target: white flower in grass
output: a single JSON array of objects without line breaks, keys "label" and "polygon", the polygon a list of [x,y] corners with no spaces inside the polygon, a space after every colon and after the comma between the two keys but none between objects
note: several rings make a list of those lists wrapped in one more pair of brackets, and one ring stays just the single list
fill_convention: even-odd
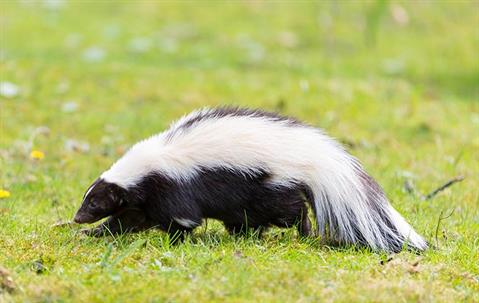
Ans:
[{"label": "white flower in grass", "polygon": [[66,113],[70,113],[75,112],[78,108],[78,104],[76,102],[72,101],[68,101],[68,102],[63,103],[62,107],[62,111]]},{"label": "white flower in grass", "polygon": [[80,152],[85,153],[89,151],[90,150],[90,146],[87,142],[74,140],[75,139],[67,139],[66,141],[65,139],[64,147],[66,151],[71,152]]},{"label": "white flower in grass", "polygon": [[48,9],[53,10],[58,10],[64,7],[66,3],[66,1],[64,0],[43,0],[43,6]]},{"label": "white flower in grass", "polygon": [[7,98],[13,98],[17,96],[20,92],[20,88],[15,84],[10,82],[0,82],[0,96]]},{"label": "white flower in grass", "polygon": [[99,62],[101,62],[106,56],[106,51],[102,48],[95,46],[94,46],[87,48],[83,53],[83,59],[86,61],[94,63]]}]

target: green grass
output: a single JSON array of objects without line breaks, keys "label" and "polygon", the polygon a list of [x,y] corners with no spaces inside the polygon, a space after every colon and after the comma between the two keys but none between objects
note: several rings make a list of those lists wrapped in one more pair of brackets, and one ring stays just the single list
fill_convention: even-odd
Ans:
[{"label": "green grass", "polygon": [[[0,263],[15,284],[13,292],[7,292],[7,274],[0,274],[0,302],[206,302],[210,301],[303,302],[333,301],[346,302],[446,302],[479,302],[479,6],[477,1],[256,2],[194,3],[180,2],[104,3],[70,1],[59,7],[48,7],[39,2],[0,2],[0,81],[14,83],[21,89],[17,96],[0,99],[0,189],[8,190],[12,196],[0,200]],[[172,120],[197,107],[220,104],[235,104],[281,111],[320,127],[343,142],[381,184],[394,205],[421,234],[437,247],[419,255],[404,251],[383,264],[388,256],[364,250],[330,248],[311,240],[299,240],[293,230],[272,229],[262,239],[229,237],[219,223],[209,220],[183,244],[171,247],[164,233],[153,231],[113,238],[93,239],[80,235],[77,228],[51,228],[56,221],[71,219],[87,186],[134,142],[165,129]],[[424,201],[419,197],[459,174],[466,179],[442,192],[432,200]],[[90,148],[82,152],[65,148],[66,139],[89,143]],[[85,51],[93,46],[105,55],[97,61],[85,59]],[[31,149],[44,151],[45,159],[36,162],[29,157]],[[38,127],[49,128],[35,137],[31,146],[27,142]],[[416,187],[416,195],[403,190],[406,180]],[[74,102],[78,107],[70,112],[62,110],[66,102]],[[401,7],[407,11],[408,21],[392,15],[401,13]],[[450,217],[441,221],[436,235],[438,219],[454,210]]]}]

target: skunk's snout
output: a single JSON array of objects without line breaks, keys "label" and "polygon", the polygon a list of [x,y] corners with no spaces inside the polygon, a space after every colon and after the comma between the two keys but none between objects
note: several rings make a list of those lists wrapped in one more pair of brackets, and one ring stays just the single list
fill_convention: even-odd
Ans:
[{"label": "skunk's snout", "polygon": [[100,216],[96,215],[84,210],[80,209],[81,210],[78,210],[73,219],[73,220],[75,223],[84,224],[88,224],[93,223],[103,218],[105,216]]},{"label": "skunk's snout", "polygon": [[98,220],[93,216],[87,213],[86,213],[79,211],[78,211],[75,216],[73,220],[76,224],[77,223],[81,224],[92,223]]},{"label": "skunk's snout", "polygon": [[73,221],[76,223],[80,223],[78,224],[84,223],[84,221],[81,215],[77,213],[74,218]]}]

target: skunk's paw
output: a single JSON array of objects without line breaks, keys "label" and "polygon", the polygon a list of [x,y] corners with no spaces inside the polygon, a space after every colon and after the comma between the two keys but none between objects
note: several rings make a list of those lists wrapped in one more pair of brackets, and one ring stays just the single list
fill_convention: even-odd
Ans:
[{"label": "skunk's paw", "polygon": [[95,227],[97,228],[86,229],[82,229],[81,228],[80,233],[91,237],[101,237],[106,235],[109,234],[106,230],[100,227]]}]

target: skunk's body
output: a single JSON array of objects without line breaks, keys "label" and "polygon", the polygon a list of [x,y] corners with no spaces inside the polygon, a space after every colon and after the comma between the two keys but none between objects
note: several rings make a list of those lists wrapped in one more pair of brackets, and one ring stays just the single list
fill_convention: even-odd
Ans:
[{"label": "skunk's body", "polygon": [[[305,202],[310,201],[317,221],[319,234],[325,239],[341,244],[355,244],[368,246],[375,250],[397,251],[406,246],[418,250],[424,250],[428,245],[391,206],[380,187],[363,169],[357,160],[346,152],[338,143],[319,130],[292,119],[261,111],[233,108],[219,108],[195,112],[182,118],[166,131],[136,144],[107,171],[103,173],[97,182],[113,186],[122,193],[121,208],[129,207],[144,210],[146,226],[158,226],[164,230],[175,231],[188,231],[201,224],[203,218],[213,218],[223,221],[228,230],[233,231],[248,227],[259,228],[274,225],[284,227],[300,224],[300,229],[308,234],[309,226]],[[85,205],[90,196],[102,197],[100,193],[94,194],[97,186],[93,185],[85,196]]]}]

